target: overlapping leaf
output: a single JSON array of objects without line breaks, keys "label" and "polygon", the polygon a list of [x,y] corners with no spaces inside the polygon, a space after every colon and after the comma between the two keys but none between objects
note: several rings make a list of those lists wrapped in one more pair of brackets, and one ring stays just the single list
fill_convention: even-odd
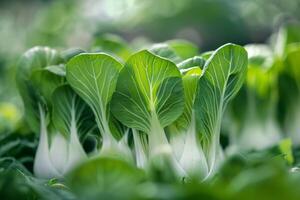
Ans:
[{"label": "overlapping leaf", "polygon": [[197,130],[201,140],[201,142],[208,156],[208,161],[210,169],[213,170],[218,154],[221,123],[223,113],[226,106],[230,100],[234,97],[241,87],[245,78],[247,66],[247,53],[243,47],[232,44],[226,44],[215,51],[208,60],[203,70],[203,74],[198,83],[197,93],[196,94],[195,107]]},{"label": "overlapping leaf", "polygon": [[159,122],[163,128],[173,122],[182,112],[184,103],[183,92],[181,77],[180,73],[175,64],[169,61],[156,56],[147,51],[142,51],[133,55],[126,63],[120,74],[117,85],[116,93],[113,95],[112,102],[112,111],[116,118],[129,127],[137,129],[146,132],[150,132],[150,122],[153,115],[157,115]]}]

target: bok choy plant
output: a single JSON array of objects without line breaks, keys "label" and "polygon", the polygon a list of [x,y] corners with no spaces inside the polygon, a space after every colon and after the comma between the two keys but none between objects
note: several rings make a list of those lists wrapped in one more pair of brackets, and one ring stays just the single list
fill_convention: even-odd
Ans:
[{"label": "bok choy plant", "polygon": [[93,124],[88,123],[90,120],[89,109],[86,105],[66,83],[64,76],[64,69],[63,60],[57,51],[46,47],[36,47],[27,51],[20,60],[17,75],[17,81],[21,96],[25,105],[25,118],[32,131],[40,135],[40,137],[34,163],[34,172],[37,177],[46,178],[61,177],[75,165],[87,158],[78,138],[91,130]]},{"label": "bok choy plant", "polygon": [[114,116],[124,124],[129,127],[137,130],[148,136],[148,153],[149,159],[157,168],[162,169],[167,162],[173,169],[177,175],[184,176],[184,171],[180,166],[174,155],[165,133],[164,128],[170,124],[180,116],[183,110],[184,101],[182,81],[180,72],[174,63],[170,61],[154,55],[148,51],[144,50],[132,55],[127,61],[119,76],[116,91],[113,96],[111,108]]},{"label": "bok choy plant", "polygon": [[281,131],[277,117],[278,101],[278,91],[277,84],[278,80],[279,66],[276,62],[272,51],[269,46],[260,44],[245,45],[245,47],[249,56],[249,62],[247,76],[246,80],[239,94],[230,105],[228,118],[233,117],[230,119],[232,123],[228,124],[228,132],[230,132],[231,146],[230,145],[231,150],[241,149],[245,150],[262,149],[270,147],[277,144],[281,138]]},{"label": "bok choy plant", "polygon": [[[102,53],[93,53],[89,54],[81,54],[71,59],[67,64],[66,79],[71,86],[78,94],[90,107],[94,114],[96,122],[102,138],[102,144],[100,152],[100,156],[105,156],[120,157],[131,162],[132,158],[131,151],[126,143],[128,134],[126,134],[118,129],[119,125],[110,113],[109,103],[115,89],[119,72],[123,66],[120,63],[110,56]],[[122,141],[117,139],[119,139],[123,137]]]},{"label": "bok choy plant", "polygon": [[232,44],[223,45],[205,58],[196,55],[195,49],[188,51],[188,43],[178,43],[187,47],[178,52],[174,41],[166,46],[155,46],[147,50],[142,50],[129,56],[124,66],[114,58],[104,53],[85,53],[81,51],[72,51],[67,55],[48,48],[39,47],[32,49],[25,53],[20,62],[18,76],[20,91],[26,106],[27,120],[32,130],[41,135],[34,163],[34,173],[39,177],[45,178],[62,177],[81,162],[88,160],[88,156],[82,145],[84,138],[98,127],[100,145],[96,156],[103,160],[115,159],[137,167],[146,171],[151,177],[165,180],[183,180],[188,179],[205,180],[213,175],[223,159],[223,152],[220,142],[220,133],[223,114],[228,103],[237,93],[241,87],[246,76],[247,62],[247,53],[243,47]]},{"label": "bok choy plant", "polygon": [[[127,126],[135,130],[142,138],[146,136],[149,139],[142,143],[144,146],[140,151],[145,152],[143,156],[138,156],[137,159],[146,157],[146,163],[162,169],[166,166],[171,165],[175,174],[180,178],[197,174],[199,178],[209,177],[214,171],[222,155],[219,138],[220,138],[221,119],[225,108],[228,103],[236,94],[240,88],[245,78],[247,63],[247,53],[242,47],[232,44],[228,44],[221,47],[214,52],[205,64],[202,71],[199,67],[193,67],[181,74],[177,66],[168,60],[162,58],[147,51],[142,51],[135,54],[130,57],[121,71],[118,80],[116,91],[113,96],[111,104],[112,111],[115,117]],[[141,141],[138,139],[135,144],[140,147]],[[139,137],[135,135],[134,140]],[[168,134],[171,139],[168,139]]]},{"label": "bok choy plant", "polygon": [[245,79],[248,59],[247,58],[247,53],[243,47],[231,44],[228,44],[221,47],[214,52],[207,61],[203,69],[203,74],[198,83],[194,109],[195,107],[196,130],[198,133],[201,147],[205,153],[208,170],[207,177],[214,173],[222,157],[222,150],[220,144],[220,133],[222,118],[223,114],[228,103],[237,93],[241,87]]}]

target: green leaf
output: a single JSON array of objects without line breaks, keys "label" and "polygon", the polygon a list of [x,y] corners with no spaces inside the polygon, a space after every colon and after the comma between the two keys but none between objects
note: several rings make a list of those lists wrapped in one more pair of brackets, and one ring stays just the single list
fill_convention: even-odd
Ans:
[{"label": "green leaf", "polygon": [[94,127],[94,117],[92,112],[88,106],[73,90],[69,85],[63,85],[56,88],[52,95],[53,108],[52,117],[52,122],[55,128],[68,139],[73,132],[80,137],[83,137],[91,131]]},{"label": "green leaf", "polygon": [[[40,129],[39,116],[39,111],[38,104],[42,104],[42,100],[37,92],[35,87],[30,79],[34,71],[39,70],[51,65],[55,65],[60,64],[62,60],[57,51],[46,47],[35,47],[31,49],[24,53],[19,62],[16,76],[17,84],[19,91],[23,101],[26,106],[24,106],[25,110],[25,119],[28,124],[32,130],[36,133],[38,133]],[[46,87],[47,84],[41,83],[40,87]]]},{"label": "green leaf", "polygon": [[115,89],[118,75],[122,65],[114,59],[108,55],[99,53],[95,54],[81,54],[71,59],[67,64],[67,81],[72,87],[91,108],[95,114],[97,123],[102,134],[108,134],[109,130],[107,126],[109,110],[108,104]]},{"label": "green leaf", "polygon": [[54,65],[48,66],[44,69],[46,69],[54,74],[59,75],[57,76],[65,77],[66,75],[66,73],[65,64],[62,64],[58,65]]},{"label": "green leaf", "polygon": [[183,59],[179,57],[173,49],[167,44],[163,43],[159,43],[152,46],[149,50],[150,52],[163,58],[168,59],[173,62],[176,63],[178,63],[182,61]]},{"label": "green leaf", "polygon": [[115,89],[119,72],[122,67],[122,65],[114,59],[106,54],[98,53],[91,54],[81,54],[72,58],[67,64],[67,72],[66,76],[68,82],[71,86],[82,99],[89,105],[93,112],[95,116],[98,127],[102,136],[102,147],[101,151],[109,151],[118,149],[116,139],[114,138],[110,129],[110,113],[109,102]]},{"label": "green leaf", "polygon": [[213,53],[215,51],[206,51],[208,52],[203,52],[200,56],[205,60],[207,61]]},{"label": "green leaf", "polygon": [[179,63],[178,64],[178,68],[182,70],[183,69],[187,69],[193,67],[198,67],[202,69],[205,64],[205,60],[200,56],[196,56],[189,58]]},{"label": "green leaf", "polygon": [[62,76],[52,72],[52,71],[49,70],[54,70],[55,72],[54,66],[50,66],[52,67],[47,67],[43,69],[37,70],[34,71],[31,76],[30,79],[32,83],[32,84],[35,88],[35,89],[38,93],[40,95],[46,100],[48,108],[49,107],[51,106],[51,99],[53,91],[59,86],[65,83],[65,78]]},{"label": "green leaf", "polygon": [[151,122],[153,115],[156,115],[162,127],[169,125],[181,115],[183,108],[184,101],[181,77],[180,73],[175,64],[167,60],[154,55],[148,51],[144,50],[137,53],[130,57],[121,72],[118,80],[116,92],[114,94],[112,100],[112,111],[115,117],[128,127],[134,128],[144,132],[149,133],[151,128]]},{"label": "green leaf", "polygon": [[33,71],[39,69],[44,68],[47,66],[54,65],[62,63],[62,60],[57,51],[48,47],[41,47],[37,46],[39,47],[34,47],[25,52],[22,56],[18,65],[19,66],[18,73],[18,78],[20,78],[20,82],[21,81],[29,80],[28,79]]},{"label": "green leaf", "polygon": [[108,34],[106,34],[96,38],[93,45],[94,50],[103,52],[108,53],[122,59],[123,60],[127,60],[128,58],[131,54],[131,50],[126,42],[121,38],[116,35]]},{"label": "green leaf", "polygon": [[195,102],[195,111],[197,130],[201,140],[201,144],[203,145],[204,149],[208,155],[208,161],[210,169],[214,170],[217,154],[217,150],[219,147],[219,142],[221,123],[222,116],[226,106],[231,99],[237,94],[243,83],[246,75],[247,63],[247,53],[243,47],[232,44],[226,44],[217,49],[211,56],[206,63],[203,70],[203,76],[199,79]]},{"label": "green leaf", "polygon": [[198,47],[194,44],[190,42],[189,41],[176,39],[177,40],[171,40],[167,42],[168,44],[176,53],[181,59],[187,59],[189,58],[197,55],[199,51]]},{"label": "green leaf", "polygon": [[183,130],[187,128],[191,121],[193,107],[194,105],[195,95],[199,78],[200,78],[201,73],[201,69],[197,67],[193,68],[191,68],[187,70],[185,75],[182,78],[184,91],[185,103],[184,110],[182,114],[171,126],[175,126],[177,130]]},{"label": "green leaf", "polygon": [[151,52],[157,55],[170,60],[174,62],[175,63],[179,63],[184,60],[197,55],[198,53],[198,47],[193,44],[187,41],[183,40],[170,40],[165,43],[161,43],[153,45],[150,49],[150,53]]},{"label": "green leaf", "polygon": [[68,49],[62,52],[61,53],[61,57],[65,60],[63,61],[67,62],[73,57],[80,54],[81,53],[85,53],[85,51],[81,49],[77,48],[70,48],[72,49]]},{"label": "green leaf", "polygon": [[[16,160],[13,161],[10,157],[11,162],[5,170],[1,170],[0,175],[1,179],[0,180],[0,188],[1,198],[6,199],[42,199],[49,200],[53,199],[60,200],[69,200],[74,199],[74,195],[70,191],[65,189],[62,183],[49,184],[47,180],[42,179],[38,179],[32,176],[30,172],[26,170],[24,166]],[[3,160],[0,161],[0,166],[3,166]],[[6,160],[9,161],[9,159]]]},{"label": "green leaf", "polygon": [[177,119],[182,113],[184,105],[184,96],[181,75],[175,64],[170,61],[154,55],[148,51],[144,50],[132,55],[128,60],[120,73],[116,90],[112,98],[111,105],[112,112],[117,119],[127,126],[138,130],[147,133],[148,137],[150,164],[155,170],[162,171],[167,168],[167,163],[171,163],[169,171],[182,178],[184,173],[178,164],[174,156],[171,148],[169,144],[163,128],[167,126]]},{"label": "green leaf", "polygon": [[92,159],[77,168],[72,172],[71,172],[67,178],[67,182],[71,189],[80,199],[97,199],[101,198],[106,199],[131,199],[136,186],[141,182],[144,177],[144,175],[142,171],[122,161],[106,158],[99,158],[95,159]]}]

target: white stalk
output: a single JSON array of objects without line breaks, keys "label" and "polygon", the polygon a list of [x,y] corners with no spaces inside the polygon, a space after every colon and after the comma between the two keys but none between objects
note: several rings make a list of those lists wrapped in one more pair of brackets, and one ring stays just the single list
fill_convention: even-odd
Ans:
[{"label": "white stalk", "polygon": [[172,148],[174,153],[177,160],[180,160],[182,156],[184,150],[185,142],[186,137],[187,137],[185,132],[184,131],[180,131],[178,130],[174,127],[170,127],[169,129],[170,133],[170,144]]},{"label": "white stalk", "polygon": [[50,157],[49,146],[48,138],[47,127],[45,119],[45,114],[43,109],[41,105],[39,103],[40,124],[40,135],[39,142],[36,154],[35,156],[33,169],[35,176],[39,177],[40,178],[47,178],[60,177],[61,175],[55,168],[52,164]]},{"label": "white stalk", "polygon": [[144,147],[143,146],[141,139],[137,130],[136,129],[132,129],[134,142],[134,148],[136,159],[136,164],[138,168],[140,168],[145,169],[145,168],[147,164],[147,158]]},{"label": "white stalk", "polygon": [[151,127],[149,135],[149,159],[151,160],[155,160],[160,166],[164,166],[164,162],[169,162],[173,169],[172,169],[179,178],[181,179],[188,176],[184,170],[176,159],[171,147],[168,141],[165,133],[163,128],[161,126],[156,114],[152,112]]},{"label": "white stalk", "polygon": [[76,124],[75,111],[73,110],[72,109],[70,131],[70,135],[68,147],[68,158],[63,172],[65,173],[69,171],[74,167],[87,159],[87,156],[79,140],[78,135]]},{"label": "white stalk", "polygon": [[188,175],[192,177],[196,177],[200,179],[204,178],[208,173],[208,167],[204,152],[202,148],[198,143],[196,135],[196,130],[195,117],[193,113],[192,116],[191,122],[187,131],[182,155],[180,161],[180,163],[183,168],[188,174]]},{"label": "white stalk", "polygon": [[129,148],[128,141],[129,130],[128,128],[125,132],[125,133],[122,138],[118,143],[118,150],[124,154],[125,155],[124,160],[125,160],[131,163],[133,162],[133,157],[131,149]]}]

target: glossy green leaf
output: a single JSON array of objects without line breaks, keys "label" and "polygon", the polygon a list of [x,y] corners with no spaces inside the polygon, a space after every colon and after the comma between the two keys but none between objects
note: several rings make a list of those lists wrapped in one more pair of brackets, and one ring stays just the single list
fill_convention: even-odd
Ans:
[{"label": "glossy green leaf", "polygon": [[182,78],[184,91],[185,103],[183,114],[171,125],[174,126],[179,130],[183,130],[187,128],[191,120],[192,115],[192,111],[194,106],[195,95],[199,78],[200,78],[201,73],[201,69],[197,67],[193,68],[191,68],[187,70],[185,75]]},{"label": "glossy green leaf", "polygon": [[90,107],[95,115],[95,119],[102,137],[102,146],[100,154],[105,155],[103,156],[110,155],[117,156],[126,154],[130,161],[131,152],[125,144],[119,144],[115,137],[113,136],[110,123],[111,123],[109,102],[115,89],[119,72],[122,67],[122,65],[110,56],[100,53],[94,53],[92,54],[81,54],[71,59],[67,64],[67,81],[75,91]]},{"label": "glossy green leaf", "polygon": [[178,164],[174,156],[171,148],[169,144],[163,128],[167,126],[177,119],[182,113],[184,105],[184,96],[181,75],[175,64],[167,60],[152,54],[148,51],[144,50],[137,53],[131,56],[120,73],[117,85],[116,91],[113,96],[111,103],[112,112],[117,119],[127,126],[138,130],[148,134],[149,143],[149,155],[152,167],[159,171],[165,169],[167,163],[171,163],[170,172],[175,174],[182,178],[184,173]]},{"label": "glossy green leaf", "polygon": [[175,64],[169,61],[156,56],[147,51],[142,51],[131,56],[120,73],[116,91],[113,96],[112,101],[112,111],[115,117],[128,127],[135,128],[141,131],[148,133],[151,127],[151,122],[153,115],[156,115],[162,127],[166,126],[173,122],[182,112],[184,103],[181,76]]},{"label": "glossy green leaf", "polygon": [[102,134],[109,135],[110,131],[108,125],[109,109],[108,104],[115,89],[119,71],[123,66],[111,57],[105,54],[96,53],[94,54],[81,54],[71,59],[67,64],[67,81],[71,86],[79,95],[91,108],[95,115],[98,126]]},{"label": "glossy green leaf", "polygon": [[219,142],[221,123],[224,110],[229,101],[237,94],[243,83],[246,75],[247,63],[247,53],[243,47],[232,44],[227,44],[217,49],[211,56],[206,63],[203,70],[203,74],[198,83],[195,104],[195,111],[197,130],[201,140],[201,142],[208,156],[208,161],[210,169],[213,170],[219,146]]}]

